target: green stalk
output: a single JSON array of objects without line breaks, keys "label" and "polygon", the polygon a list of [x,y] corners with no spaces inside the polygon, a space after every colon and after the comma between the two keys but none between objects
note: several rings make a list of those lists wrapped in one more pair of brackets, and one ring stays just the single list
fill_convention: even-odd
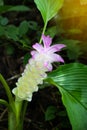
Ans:
[{"label": "green stalk", "polygon": [[25,115],[28,103],[28,101],[24,101],[23,106],[22,119],[24,120]]},{"label": "green stalk", "polygon": [[12,96],[10,88],[7,83],[3,76],[0,74],[0,80],[2,84],[5,89],[9,102],[9,105],[11,108],[11,110],[12,108],[15,113],[15,109],[14,100]]},{"label": "green stalk", "polygon": [[[26,101],[18,101],[16,97],[15,101],[15,105],[16,111],[14,118],[15,117],[13,121],[11,121],[11,118],[13,118],[11,114],[10,117],[10,127],[12,127],[8,130],[12,130],[11,129],[13,130],[13,126],[14,125],[15,126],[14,130],[19,130],[23,130],[23,126],[24,120],[25,115],[28,102]],[[13,124],[12,126],[12,122]],[[14,124],[15,123],[17,124]]]},{"label": "green stalk", "polygon": [[15,100],[15,114],[14,112],[10,110],[8,114],[8,130],[23,130],[23,122],[22,119],[23,121],[22,114],[22,101],[20,101],[20,102]]},{"label": "green stalk", "polygon": [[18,130],[17,127],[17,126],[16,123],[17,125],[15,113],[13,111],[9,111],[8,114],[8,130]]},{"label": "green stalk", "polygon": [[10,111],[9,110],[8,117],[8,130],[23,130],[23,124],[21,120],[22,120],[21,117],[18,119],[16,119],[16,116],[14,112]]},{"label": "green stalk", "polygon": [[24,118],[27,106],[28,102],[24,101],[23,103],[23,101],[19,101],[15,100],[16,113],[14,113],[10,111],[9,114],[9,122],[8,127],[9,129],[7,130],[23,130],[23,126]]},{"label": "green stalk", "polygon": [[19,121],[21,117],[22,111],[21,112],[22,108],[22,101],[17,101],[15,100],[16,113],[16,119],[19,124]]},{"label": "green stalk", "polygon": [[16,99],[15,102],[12,96],[10,88],[5,80],[1,74],[0,75],[0,80],[5,89],[9,102],[9,105],[5,100],[1,99],[0,98],[0,103],[4,104],[5,105],[9,108],[8,111],[8,130],[23,130],[23,125],[22,110],[22,101],[18,102]]},{"label": "green stalk", "polygon": [[[43,28],[42,34],[44,34],[46,29],[47,25],[48,22],[46,21]],[[41,36],[39,43],[41,44],[42,40],[42,38]]]}]

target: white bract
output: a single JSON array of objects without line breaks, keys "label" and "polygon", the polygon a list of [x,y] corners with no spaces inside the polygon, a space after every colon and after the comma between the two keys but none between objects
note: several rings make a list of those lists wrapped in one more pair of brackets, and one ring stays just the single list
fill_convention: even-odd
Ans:
[{"label": "white bract", "polygon": [[31,101],[32,100],[32,96],[33,92],[39,91],[38,90],[38,86],[39,84],[43,84],[43,78],[44,80],[47,76],[46,72],[51,71],[52,71],[52,63],[55,62],[64,62],[63,58],[59,55],[54,52],[58,52],[59,51],[64,47],[66,46],[63,44],[57,44],[50,46],[52,42],[52,38],[51,38],[48,36],[42,35],[42,38],[44,46],[38,43],[34,44],[33,47],[36,50],[31,51],[32,58],[30,59],[28,64],[26,66],[24,72],[23,72],[21,77],[19,78],[17,84],[16,82],[17,87],[12,90],[13,94],[17,97],[15,98],[20,101],[23,100]]}]

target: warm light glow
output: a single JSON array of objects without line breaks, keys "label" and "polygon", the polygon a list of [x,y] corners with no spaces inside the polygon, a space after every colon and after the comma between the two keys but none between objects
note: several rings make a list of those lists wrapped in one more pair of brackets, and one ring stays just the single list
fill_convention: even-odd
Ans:
[{"label": "warm light glow", "polygon": [[62,26],[67,30],[67,28],[69,32],[73,32],[73,29],[76,29],[76,32],[80,33],[84,33],[82,32],[86,31],[87,27],[87,3],[86,5],[87,1],[87,0],[65,0],[63,7],[60,12],[60,19],[62,20],[63,24]]},{"label": "warm light glow", "polygon": [[61,13],[62,17],[66,18],[67,16],[67,18],[72,17],[79,16],[77,17],[82,16],[87,16],[87,0],[65,0],[64,3],[62,10],[61,8]]},{"label": "warm light glow", "polygon": [[64,0],[64,4],[62,8],[58,14],[56,18],[57,20],[57,24],[58,28],[62,28],[64,31],[63,35],[65,38],[74,39],[82,41],[80,44],[82,51],[86,53],[84,54],[87,54],[87,48],[86,50],[87,46],[87,0]]},{"label": "warm light glow", "polygon": [[83,5],[87,4],[87,0],[80,0],[80,4]]}]

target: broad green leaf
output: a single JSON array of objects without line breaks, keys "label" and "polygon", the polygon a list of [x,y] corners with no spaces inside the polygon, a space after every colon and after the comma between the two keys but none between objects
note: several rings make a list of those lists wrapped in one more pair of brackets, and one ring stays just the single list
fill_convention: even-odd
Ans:
[{"label": "broad green leaf", "polygon": [[72,129],[75,130],[87,130],[87,66],[82,64],[76,63],[72,63],[70,64],[69,64],[61,66],[56,70],[48,75],[48,81],[57,86],[60,91],[62,95],[62,100],[66,108],[70,121],[72,125]]},{"label": "broad green leaf", "polygon": [[54,17],[58,12],[61,7],[62,7],[63,3],[64,0],[34,0],[35,4],[36,2],[37,7],[39,10],[41,14],[45,24],[47,22]]}]

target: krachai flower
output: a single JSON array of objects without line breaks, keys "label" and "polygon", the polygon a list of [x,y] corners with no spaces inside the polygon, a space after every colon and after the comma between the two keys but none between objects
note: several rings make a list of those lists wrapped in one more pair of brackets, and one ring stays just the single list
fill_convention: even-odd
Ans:
[{"label": "krachai flower", "polygon": [[52,42],[52,38],[51,38],[48,36],[42,35],[42,38],[44,46],[40,45],[42,44],[37,43],[34,45],[33,46],[34,49],[36,49],[36,51],[32,51],[31,54],[33,58],[34,59],[40,61],[42,61],[44,65],[44,66],[48,68],[48,71],[51,71],[52,69],[52,63],[55,62],[64,62],[63,58],[59,55],[54,52],[57,52],[61,50],[61,49],[65,47],[65,45],[63,44],[57,44],[50,46]]},{"label": "krachai flower", "polygon": [[59,55],[54,52],[58,52],[61,51],[62,48],[67,47],[63,44],[56,44],[51,46],[52,40],[53,39],[49,36],[42,35],[42,38],[44,46],[38,43],[34,44],[33,47],[36,50],[31,51],[32,58],[30,59],[28,64],[27,64],[25,69],[21,77],[19,78],[17,84],[16,82],[17,87],[12,90],[12,91],[16,97],[19,101],[21,100],[25,100],[30,101],[32,100],[32,96],[33,92],[39,91],[38,90],[38,86],[39,84],[43,84],[43,78],[44,80],[47,76],[46,72],[51,71],[52,71],[52,63],[55,62],[61,62],[65,63],[64,62],[63,58]]}]

